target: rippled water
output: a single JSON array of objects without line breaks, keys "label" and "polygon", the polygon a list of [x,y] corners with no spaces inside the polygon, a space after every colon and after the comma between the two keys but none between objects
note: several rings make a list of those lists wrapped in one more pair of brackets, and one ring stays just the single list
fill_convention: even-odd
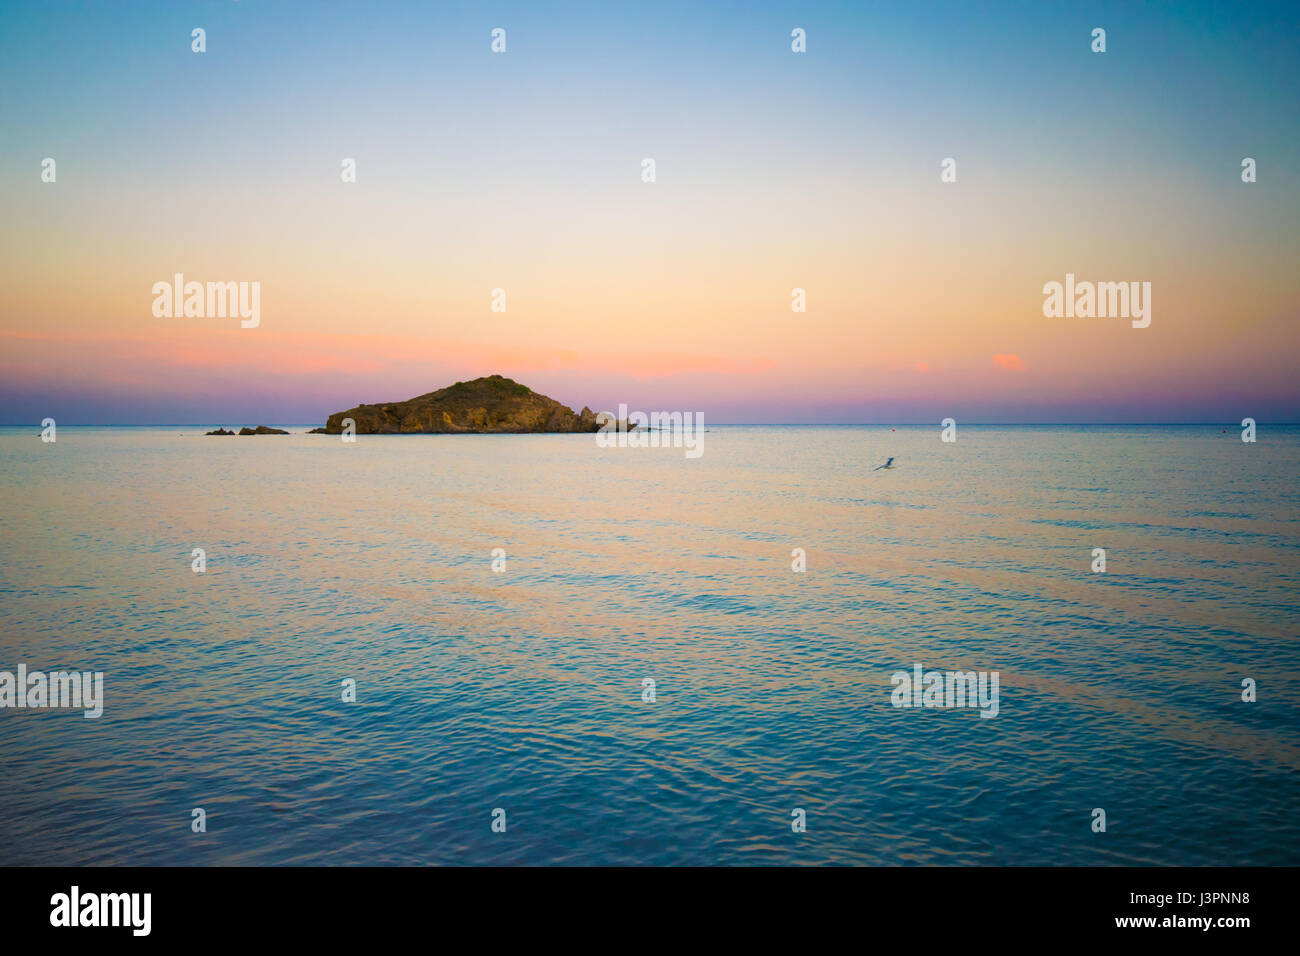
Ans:
[{"label": "rippled water", "polygon": [[[590,436],[414,436],[205,438],[194,425],[165,428],[59,428],[57,444],[42,444],[35,427],[0,430],[0,668],[103,670],[106,712],[96,721],[68,711],[0,709],[0,862],[24,864],[609,863],[1299,864],[1300,548],[1300,429],[1263,427],[1255,445],[1217,427],[963,427],[951,445],[932,427],[711,427],[699,460],[672,449],[598,449]],[[891,707],[890,674],[914,665],[1000,671],[1000,713]],[[208,833],[191,833],[191,808],[206,808]],[[1108,572],[1090,573],[1094,547],[1107,548]],[[1258,703],[1240,701],[1244,677],[1258,681]],[[791,809],[807,810],[807,833],[791,832]],[[807,550],[807,573],[791,572],[792,548]],[[191,572],[191,549],[206,549],[207,573]],[[357,680],[357,703],[340,701],[343,679]],[[1090,830],[1095,807],[1107,812],[1108,832]],[[507,832],[490,830],[495,807],[506,809]],[[506,551],[506,572],[492,573],[491,550]],[[655,680],[656,702],[642,701],[642,679]]]}]

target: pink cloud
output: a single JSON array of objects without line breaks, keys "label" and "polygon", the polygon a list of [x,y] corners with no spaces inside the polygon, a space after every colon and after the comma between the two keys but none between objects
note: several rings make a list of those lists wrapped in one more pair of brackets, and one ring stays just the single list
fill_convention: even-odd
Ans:
[{"label": "pink cloud", "polygon": [[494,372],[517,376],[546,372],[572,372],[648,380],[685,375],[762,376],[776,367],[768,358],[725,356],[680,352],[612,351],[558,348],[531,348],[379,335],[283,335],[268,331],[195,329],[116,335],[33,332],[25,330],[0,332],[0,368],[28,381],[64,382],[96,381],[145,387],[165,385],[168,378],[191,382],[196,372],[224,378],[234,374],[275,380],[341,377],[390,376],[409,370],[429,369],[434,381],[445,375],[468,377]]}]

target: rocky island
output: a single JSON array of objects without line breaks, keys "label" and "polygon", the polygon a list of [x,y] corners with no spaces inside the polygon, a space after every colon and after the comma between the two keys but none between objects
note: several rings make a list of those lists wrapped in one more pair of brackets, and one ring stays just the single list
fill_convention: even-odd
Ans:
[{"label": "rocky island", "polygon": [[284,435],[291,434],[287,431],[273,428],[264,425],[260,425],[255,428],[246,427],[242,427],[238,433],[220,428],[216,430],[205,433],[205,435],[233,436],[237,434],[242,436],[251,435]]},{"label": "rocky island", "polygon": [[344,419],[353,419],[356,434],[452,433],[593,433],[599,430],[596,414],[586,407],[579,413],[502,375],[493,375],[459,383],[404,401],[379,404],[365,404],[329,415],[325,427],[313,429],[313,433],[342,434]]}]

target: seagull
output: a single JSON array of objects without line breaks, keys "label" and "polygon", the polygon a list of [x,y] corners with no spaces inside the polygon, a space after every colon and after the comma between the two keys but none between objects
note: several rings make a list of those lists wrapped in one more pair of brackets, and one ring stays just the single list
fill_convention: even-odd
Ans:
[{"label": "seagull", "polygon": [[892,464],[895,459],[891,456],[886,462],[886,463],[872,470],[876,470],[887,469],[892,468]]}]

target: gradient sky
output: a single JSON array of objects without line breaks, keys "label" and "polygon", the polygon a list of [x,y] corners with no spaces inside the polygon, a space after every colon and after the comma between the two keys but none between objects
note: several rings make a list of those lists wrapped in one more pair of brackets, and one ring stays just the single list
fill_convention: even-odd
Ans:
[{"label": "gradient sky", "polygon": [[[588,4],[282,3],[210,0],[192,3],[4,3],[0,26],[0,423],[311,423],[358,403],[401,399],[497,371],[575,407],[700,410],[713,422],[1038,422],[1300,421],[1300,33],[1295,3],[1027,3]],[[1042,286],[1070,272],[1082,279],[1152,282],[1153,323],[1140,331],[1121,319],[1045,319]],[[153,318],[151,286],[180,272],[188,279],[261,282],[261,327],[243,330],[235,319]],[[508,53],[490,53],[491,28],[507,29]],[[957,183],[939,182],[942,158],[957,159]],[[340,182],[342,158],[356,157],[358,182]],[[807,30],[808,53],[789,51],[793,27]],[[794,286],[807,289],[808,313],[790,312]],[[1244,156],[1258,161],[1258,183],[1240,182]],[[1108,52],[1092,54],[1090,31],[1106,28]],[[207,30],[207,53],[190,52],[192,28]],[[658,182],[641,182],[641,158],[656,159]],[[57,183],[40,182],[45,156],[57,160]],[[507,312],[489,310],[495,287],[507,290]]]}]

